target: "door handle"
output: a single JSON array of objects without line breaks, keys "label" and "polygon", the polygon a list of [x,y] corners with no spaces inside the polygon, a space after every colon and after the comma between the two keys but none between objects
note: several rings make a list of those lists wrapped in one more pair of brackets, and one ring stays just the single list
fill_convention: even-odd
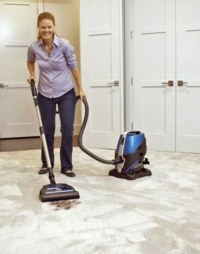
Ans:
[{"label": "door handle", "polygon": [[2,82],[0,84],[0,88],[6,88],[10,85],[8,85]]},{"label": "door handle", "polygon": [[170,81],[166,82],[162,82],[163,85],[168,86],[173,86],[173,81]]},{"label": "door handle", "polygon": [[[186,86],[187,86],[187,82],[182,82],[184,81],[180,80],[177,82],[179,87]],[[184,86],[184,84],[185,84],[185,85]]]},{"label": "door handle", "polygon": [[108,85],[108,87],[119,86],[119,80],[116,80],[112,82],[109,82],[107,83],[111,85]]}]

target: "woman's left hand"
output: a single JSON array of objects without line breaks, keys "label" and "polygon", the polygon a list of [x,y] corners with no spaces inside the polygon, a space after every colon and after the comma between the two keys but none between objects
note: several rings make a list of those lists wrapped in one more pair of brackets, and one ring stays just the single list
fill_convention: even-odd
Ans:
[{"label": "woman's left hand", "polygon": [[83,98],[87,99],[87,97],[83,90],[80,90],[79,93],[81,101]]}]

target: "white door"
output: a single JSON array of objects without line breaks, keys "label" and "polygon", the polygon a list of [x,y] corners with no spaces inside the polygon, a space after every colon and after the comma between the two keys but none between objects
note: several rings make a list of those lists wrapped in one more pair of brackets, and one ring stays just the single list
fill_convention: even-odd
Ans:
[{"label": "white door", "polygon": [[9,2],[0,0],[0,76],[0,87],[1,99],[0,103],[1,111],[1,138],[21,137],[34,136],[39,136],[39,132],[36,113],[29,85],[26,80],[29,76],[26,64],[27,58],[27,48],[32,42],[36,40],[37,34],[36,30],[37,18],[37,0],[25,1],[21,2],[15,1]]},{"label": "white door", "polygon": [[[84,144],[89,147],[108,148],[115,149],[120,134],[123,128],[121,123],[123,115],[121,109],[122,102],[121,98],[123,88],[120,75],[121,71],[121,62],[120,54],[121,50],[120,37],[120,29],[121,5],[120,0],[80,0],[80,6],[81,58],[81,75],[83,87],[88,97],[90,112],[87,127],[84,136]],[[82,119],[84,116],[84,107],[82,107]]]},{"label": "white door", "polygon": [[176,0],[176,21],[177,29],[176,27],[177,35],[177,81],[176,85],[177,95],[177,118],[176,122],[177,126],[176,130],[177,136],[176,135],[177,151],[180,152],[187,152],[200,153],[200,83],[200,17],[199,13],[200,7],[200,0]]},{"label": "white door", "polygon": [[144,1],[138,0],[133,0],[133,10],[133,82],[133,126],[134,130],[138,130],[145,133],[147,140],[147,145],[148,149],[152,150],[175,151],[175,65],[175,0],[148,0]]}]

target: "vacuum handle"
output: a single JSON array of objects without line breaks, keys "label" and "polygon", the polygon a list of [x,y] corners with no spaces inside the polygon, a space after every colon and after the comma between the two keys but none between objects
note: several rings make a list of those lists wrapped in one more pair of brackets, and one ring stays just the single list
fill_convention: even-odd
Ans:
[{"label": "vacuum handle", "polygon": [[35,82],[32,78],[31,80],[31,90],[33,97],[37,96],[37,91],[35,86]]},{"label": "vacuum handle", "polygon": [[36,111],[38,119],[39,125],[40,134],[44,151],[47,165],[47,167],[49,171],[49,178],[51,185],[56,185],[56,183],[55,181],[52,167],[49,155],[48,148],[45,135],[42,121],[39,107],[37,97],[37,91],[35,86],[35,82],[32,78],[31,81],[31,91],[33,96],[34,104],[35,102]]}]

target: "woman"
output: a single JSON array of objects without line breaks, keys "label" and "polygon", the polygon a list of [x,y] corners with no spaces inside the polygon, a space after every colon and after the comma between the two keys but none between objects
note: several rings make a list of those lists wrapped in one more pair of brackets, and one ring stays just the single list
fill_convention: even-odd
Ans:
[{"label": "woman", "polygon": [[[54,168],[54,140],[55,126],[56,104],[58,105],[59,112],[61,123],[61,130],[62,136],[60,152],[61,173],[73,178],[76,174],[72,171],[73,167],[72,162],[73,136],[74,114],[75,114],[76,96],[74,89],[74,83],[70,74],[70,70],[78,87],[80,98],[87,98],[82,88],[79,72],[77,68],[76,58],[74,53],[74,49],[67,40],[58,37],[55,32],[55,21],[54,17],[51,13],[45,12],[39,15],[37,24],[38,28],[38,40],[29,46],[28,51],[28,59],[27,64],[30,76],[27,80],[29,84],[32,78],[36,82],[35,73],[35,60],[38,63],[40,71],[38,86],[38,101],[49,153],[52,166]],[[48,172],[47,167],[46,160],[43,148],[41,156],[42,164],[39,174],[44,174]]]}]

